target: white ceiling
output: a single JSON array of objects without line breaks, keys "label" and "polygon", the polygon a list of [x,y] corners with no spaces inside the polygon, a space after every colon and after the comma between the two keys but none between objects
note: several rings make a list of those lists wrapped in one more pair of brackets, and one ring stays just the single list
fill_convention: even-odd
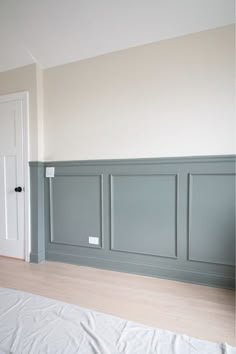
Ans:
[{"label": "white ceiling", "polygon": [[223,26],[235,22],[235,0],[0,0],[0,71],[2,71],[36,62],[42,67],[46,68],[127,48],[217,27]]}]

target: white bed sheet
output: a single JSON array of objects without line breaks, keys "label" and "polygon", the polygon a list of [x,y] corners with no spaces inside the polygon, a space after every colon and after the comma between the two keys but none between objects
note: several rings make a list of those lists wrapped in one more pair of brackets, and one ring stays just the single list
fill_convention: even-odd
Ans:
[{"label": "white bed sheet", "polygon": [[154,353],[163,354],[236,354],[236,349],[225,344],[217,344],[199,340],[183,335],[176,334],[163,330],[149,327],[105,314],[88,310],[75,305],[68,304],[28,293],[10,289],[0,288],[0,354],[16,353],[17,354],[58,353],[71,354],[75,353],[86,354],[114,354],[118,353],[131,354],[150,354]]}]

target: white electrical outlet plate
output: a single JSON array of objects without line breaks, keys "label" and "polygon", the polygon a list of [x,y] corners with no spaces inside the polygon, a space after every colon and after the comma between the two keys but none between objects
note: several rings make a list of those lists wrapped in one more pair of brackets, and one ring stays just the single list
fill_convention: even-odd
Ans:
[{"label": "white electrical outlet plate", "polygon": [[89,244],[98,245],[99,245],[99,238],[97,237],[93,237],[89,236]]},{"label": "white electrical outlet plate", "polygon": [[53,167],[46,167],[46,177],[49,178],[53,178],[55,175],[55,168]]}]

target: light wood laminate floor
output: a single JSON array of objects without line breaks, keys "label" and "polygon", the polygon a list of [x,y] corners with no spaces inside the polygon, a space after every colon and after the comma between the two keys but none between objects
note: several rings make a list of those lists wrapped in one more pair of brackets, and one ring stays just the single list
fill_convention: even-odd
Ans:
[{"label": "light wood laminate floor", "polygon": [[173,281],[142,276],[59,263],[49,262],[38,264],[29,264],[22,261],[0,257],[0,287],[12,288],[79,305],[83,307],[110,314],[141,323],[215,342],[225,342],[235,346],[235,295],[233,291]]}]

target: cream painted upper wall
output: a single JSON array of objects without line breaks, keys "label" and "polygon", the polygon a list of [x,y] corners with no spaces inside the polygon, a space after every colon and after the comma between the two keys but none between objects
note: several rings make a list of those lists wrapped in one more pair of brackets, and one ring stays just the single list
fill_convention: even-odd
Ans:
[{"label": "cream painted upper wall", "polygon": [[43,71],[37,64],[36,68],[37,80],[37,127],[38,147],[38,160],[43,161],[44,159],[44,116],[43,118],[44,110],[44,101],[43,84],[44,74],[43,76]]},{"label": "cream painted upper wall", "polygon": [[228,154],[235,153],[234,96],[234,25],[206,31],[110,54],[45,70],[44,75],[44,93],[45,107],[44,116],[45,160],[56,160],[128,158]]},{"label": "cream painted upper wall", "polygon": [[43,158],[42,142],[43,136],[42,137],[43,131],[41,127],[40,133],[41,135],[39,139],[38,119],[40,115],[42,122],[42,79],[43,75],[41,69],[34,64],[12,70],[0,73],[0,95],[8,94],[25,91],[29,91],[29,125],[30,155],[30,160],[42,160]]},{"label": "cream painted upper wall", "polygon": [[30,104],[30,160],[60,160],[122,158],[227,154],[235,153],[234,81],[235,77],[234,61],[235,57],[234,32],[234,25],[151,44],[53,68],[43,71],[35,64],[6,72],[0,73],[0,95],[29,90]]}]

